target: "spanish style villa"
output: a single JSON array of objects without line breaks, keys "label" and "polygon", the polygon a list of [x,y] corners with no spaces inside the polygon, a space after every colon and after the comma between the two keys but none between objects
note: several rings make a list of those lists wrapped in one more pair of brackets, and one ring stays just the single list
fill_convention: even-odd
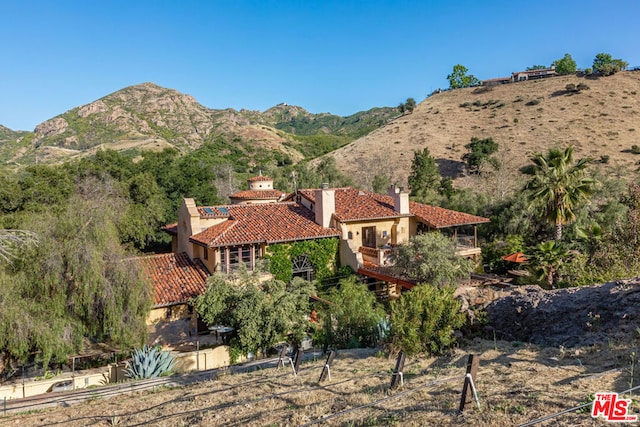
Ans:
[{"label": "spanish style villa", "polygon": [[[364,275],[375,274],[375,268],[389,266],[392,247],[408,241],[410,237],[423,232],[439,230],[456,240],[459,255],[476,258],[482,253],[478,246],[476,228],[478,224],[489,222],[486,218],[410,201],[408,192],[393,186],[389,188],[387,196],[351,188],[335,188],[303,189],[284,197],[274,190],[269,177],[256,177],[249,180],[250,190],[234,194],[230,198],[243,201],[234,204],[219,206],[197,206],[193,199],[184,199],[178,215],[178,222],[164,228],[172,237],[172,251],[178,254],[184,253],[191,262],[202,263],[208,272],[230,272],[241,267],[252,270],[256,267],[257,261],[265,255],[269,246],[278,243],[329,238],[339,239],[339,257],[341,265],[347,265]],[[292,260],[297,268],[312,268],[304,260]],[[264,187],[250,187],[258,183]]]},{"label": "spanish style villa", "polygon": [[[151,278],[155,291],[153,318],[184,318],[188,309],[186,302],[191,298],[205,292],[207,275],[215,273],[228,273],[241,268],[254,270],[271,245],[317,239],[335,239],[339,241],[339,261],[342,266],[349,266],[360,274],[390,284],[389,292],[396,295],[403,288],[411,288],[413,284],[389,275],[384,268],[389,266],[392,248],[408,241],[411,237],[423,232],[438,230],[448,235],[457,242],[457,255],[476,258],[481,254],[477,239],[476,227],[490,219],[410,201],[408,192],[394,186],[389,187],[387,196],[352,188],[336,188],[302,189],[286,196],[274,189],[272,178],[259,176],[249,179],[249,190],[239,192],[231,196],[232,204],[219,206],[197,206],[193,199],[185,198],[179,211],[178,222],[164,228],[172,237],[172,253],[139,258],[141,263]],[[291,260],[294,274],[309,279],[314,277],[315,266],[303,255]]]}]

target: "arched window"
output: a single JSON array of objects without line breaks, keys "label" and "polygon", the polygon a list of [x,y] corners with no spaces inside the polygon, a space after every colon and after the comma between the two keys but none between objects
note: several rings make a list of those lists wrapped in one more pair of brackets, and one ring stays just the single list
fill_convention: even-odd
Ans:
[{"label": "arched window", "polygon": [[307,255],[301,255],[292,260],[293,268],[293,277],[300,277],[308,281],[314,280],[315,276],[315,271],[312,263],[308,259]]}]

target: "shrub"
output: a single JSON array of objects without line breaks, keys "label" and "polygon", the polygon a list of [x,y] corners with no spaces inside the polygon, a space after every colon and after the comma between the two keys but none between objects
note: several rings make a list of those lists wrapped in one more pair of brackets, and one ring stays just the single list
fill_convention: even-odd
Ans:
[{"label": "shrub", "polygon": [[124,373],[128,378],[135,379],[144,379],[155,378],[169,373],[175,364],[174,356],[168,351],[161,350],[160,347],[149,347],[145,345],[142,349],[136,349],[132,354],[132,360],[128,363]]},{"label": "shrub", "polygon": [[483,161],[489,158],[494,153],[498,151],[498,144],[491,138],[481,139],[473,136],[470,143],[463,146],[470,151],[462,156],[462,160],[466,162],[470,171],[477,171]]},{"label": "shrub", "polygon": [[589,90],[590,88],[589,86],[584,83],[579,83],[576,87],[576,88],[578,91],[585,90]]},{"label": "shrub", "polygon": [[600,159],[600,162],[604,164],[608,164],[609,163],[610,157],[609,155],[602,155]]},{"label": "shrub", "polygon": [[341,280],[337,288],[332,288],[329,293],[324,296],[330,303],[321,307],[319,315],[322,328],[317,331],[314,339],[325,348],[332,346],[339,348],[356,348],[364,346],[375,346],[381,337],[379,327],[385,316],[384,310],[377,304],[375,294],[369,291],[366,285],[356,282],[352,276],[351,278]]},{"label": "shrub", "polygon": [[400,299],[391,303],[391,311],[389,340],[392,352],[403,351],[408,355],[412,355],[420,353],[439,354],[452,345],[455,341],[454,330],[462,326],[465,320],[464,314],[460,312],[461,304],[454,296],[454,287],[445,287],[441,288],[427,284],[420,284],[402,295]]},{"label": "shrub", "polygon": [[634,144],[631,148],[631,152],[634,154],[640,154],[640,148],[639,146]]},{"label": "shrub", "polygon": [[577,91],[576,90],[576,85],[572,83],[570,83],[565,86],[566,91],[571,92]]},{"label": "shrub", "polygon": [[541,100],[535,99],[532,100],[527,102],[525,105],[530,106],[534,106],[539,104]]}]

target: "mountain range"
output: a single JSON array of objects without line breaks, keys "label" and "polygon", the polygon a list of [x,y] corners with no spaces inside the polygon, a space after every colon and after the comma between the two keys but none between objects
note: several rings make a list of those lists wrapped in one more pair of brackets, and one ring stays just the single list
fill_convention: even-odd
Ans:
[{"label": "mountain range", "polygon": [[518,183],[521,169],[529,163],[532,155],[554,147],[574,146],[574,157],[591,157],[604,174],[629,177],[635,176],[640,158],[640,71],[624,71],[608,77],[561,76],[488,87],[465,88],[434,93],[419,103],[413,112],[402,114],[395,107],[374,108],[345,118],[327,113],[312,114],[298,106],[280,104],[263,112],[231,109],[215,110],[202,106],[191,96],[150,83],[127,87],[86,105],[77,107],[38,125],[33,132],[16,132],[0,125],[0,160],[11,163],[26,164],[36,161],[55,161],[93,153],[101,147],[137,153],[141,150],[173,147],[182,151],[194,149],[205,143],[216,144],[223,156],[230,153],[264,161],[265,156],[286,164],[307,160],[315,162],[323,155],[334,157],[339,169],[353,178],[357,184],[369,189],[374,175],[386,175],[395,182],[406,183],[414,151],[427,148],[435,158],[443,175],[451,177],[458,186],[477,185],[478,175],[467,174],[462,158],[472,137],[494,139],[500,147],[497,155],[498,167],[483,176],[491,176],[495,181],[481,183],[498,187],[503,191]]},{"label": "mountain range", "polygon": [[156,150],[172,147],[182,151],[194,149],[206,143],[218,144],[222,152],[241,152],[249,157],[254,153],[275,152],[293,162],[320,155],[339,147],[380,126],[399,114],[395,108],[375,108],[346,117],[342,117],[326,113],[312,114],[300,107],[281,104],[262,112],[257,111],[228,109],[220,110],[210,109],[200,104],[191,96],[149,82],[125,88],[85,105],[77,107],[37,125],[33,132],[16,132],[0,126],[0,160],[22,164],[38,161],[56,161],[94,153],[98,148],[109,148],[120,151]]}]

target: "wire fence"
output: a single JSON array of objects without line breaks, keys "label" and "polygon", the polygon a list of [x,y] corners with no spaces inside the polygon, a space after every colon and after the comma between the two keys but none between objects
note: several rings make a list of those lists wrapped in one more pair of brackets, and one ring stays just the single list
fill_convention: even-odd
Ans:
[{"label": "wire fence", "polygon": [[417,387],[413,388],[385,398],[377,400],[368,404],[355,407],[332,414],[317,420],[312,421],[301,426],[302,427],[306,427],[328,421],[331,419],[343,416],[353,412],[359,411],[367,408],[376,406],[384,402],[406,396],[407,395],[432,386],[449,382],[463,380],[466,376],[459,376],[461,377],[456,377],[439,380],[435,380]]},{"label": "wire fence", "polygon": [[[523,424],[518,425],[517,427],[526,427],[535,425],[540,423],[557,417],[565,414],[574,412],[579,410],[593,405],[593,402],[590,401],[568,409],[533,420]],[[630,392],[640,389],[640,386],[637,386],[618,393],[619,395],[623,395]]]}]

